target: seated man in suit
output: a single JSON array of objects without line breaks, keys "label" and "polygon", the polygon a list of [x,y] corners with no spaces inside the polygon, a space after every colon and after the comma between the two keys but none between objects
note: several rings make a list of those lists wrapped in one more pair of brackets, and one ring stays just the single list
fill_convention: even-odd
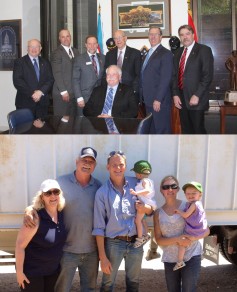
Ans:
[{"label": "seated man in suit", "polygon": [[121,69],[116,65],[112,65],[106,69],[106,76],[107,86],[102,85],[93,89],[93,91],[90,97],[84,108],[83,113],[86,116],[98,117],[109,118],[113,117],[126,118],[136,118],[138,111],[138,103],[135,96],[133,88],[124,84],[120,84],[122,73]]},{"label": "seated man in suit", "polygon": [[[116,45],[114,49],[108,51],[105,58],[105,70],[111,65],[117,65],[121,68],[122,72],[122,76],[121,83],[127,85],[132,86],[136,97],[139,102],[139,82],[141,66],[141,55],[140,51],[134,48],[130,47],[126,44],[127,40],[127,36],[125,34],[123,30],[118,30],[114,32],[113,37],[115,44]],[[105,73],[104,75],[103,81],[105,84]]]}]

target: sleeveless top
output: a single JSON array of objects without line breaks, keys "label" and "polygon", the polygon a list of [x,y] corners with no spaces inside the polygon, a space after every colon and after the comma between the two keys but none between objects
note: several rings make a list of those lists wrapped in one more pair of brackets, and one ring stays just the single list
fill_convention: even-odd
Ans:
[{"label": "sleeveless top", "polygon": [[[164,237],[168,238],[173,237],[177,237],[185,233],[184,232],[185,221],[179,214],[175,214],[170,216],[161,208],[159,210],[159,222],[162,235]],[[163,246],[162,249],[163,249],[162,262],[174,263],[178,261],[178,247],[179,247],[176,243],[175,245]],[[184,261],[186,261],[190,260],[193,256],[200,255],[202,254],[202,247],[200,242],[198,241],[192,241],[192,244],[188,247],[186,249],[184,257]],[[184,210],[186,203],[185,201],[182,201],[179,207],[180,210],[184,211]]]},{"label": "sleeveless top", "polygon": [[40,219],[39,227],[36,233],[31,240],[27,246],[25,250],[25,257],[23,269],[26,276],[45,276],[50,275],[56,273],[59,269],[60,260],[62,255],[62,251],[66,238],[67,233],[64,225],[63,218],[63,211],[58,213],[58,223],[55,223],[49,215],[44,208],[37,211]]},{"label": "sleeveless top", "polygon": [[[184,230],[185,234],[191,235],[194,236],[200,236],[204,235],[207,229],[207,221],[205,212],[202,204],[201,201],[196,201],[195,203],[196,207],[195,211],[187,218],[185,220],[186,222]],[[187,211],[191,204],[187,202],[185,207],[184,211]]]},{"label": "sleeveless top", "polygon": [[138,191],[144,190],[144,188],[142,184],[144,180],[150,181],[149,182],[151,186],[151,190],[148,194],[144,196],[140,196],[138,195],[139,200],[146,204],[150,205],[155,210],[157,207],[157,205],[154,199],[151,199],[154,197],[155,193],[154,185],[153,181],[147,178],[140,180],[137,184],[135,188],[136,193]]}]

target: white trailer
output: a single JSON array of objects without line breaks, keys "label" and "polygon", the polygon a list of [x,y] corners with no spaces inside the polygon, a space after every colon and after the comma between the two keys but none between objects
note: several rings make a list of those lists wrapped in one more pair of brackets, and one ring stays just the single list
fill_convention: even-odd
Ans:
[{"label": "white trailer", "polygon": [[[231,135],[179,135],[89,135],[24,135],[20,136],[0,135],[0,250],[13,251],[16,232],[21,224],[25,207],[29,205],[40,184],[45,179],[54,177],[71,172],[75,169],[75,160],[81,148],[85,146],[93,146],[98,152],[98,161],[94,176],[104,182],[108,177],[106,166],[107,155],[112,150],[123,150],[127,157],[127,170],[126,175],[135,175],[130,170],[136,160],[145,159],[151,162],[153,170],[151,176],[155,183],[157,203],[159,207],[163,202],[162,196],[159,191],[159,183],[164,176],[170,174],[177,176],[181,186],[188,181],[196,180],[203,184],[204,192],[202,200],[206,211],[209,224],[211,228],[211,232],[217,234],[220,245],[221,251],[226,258],[233,263],[237,264],[237,253],[229,254],[227,249],[230,245],[237,249],[237,182],[236,178],[237,166],[237,135]],[[180,190],[179,197],[185,199],[184,194]]]}]

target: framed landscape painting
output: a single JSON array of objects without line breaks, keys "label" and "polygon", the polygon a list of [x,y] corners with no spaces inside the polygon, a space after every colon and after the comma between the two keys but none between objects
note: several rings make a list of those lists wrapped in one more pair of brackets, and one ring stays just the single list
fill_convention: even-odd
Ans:
[{"label": "framed landscape painting", "polygon": [[148,34],[149,27],[153,25],[157,26],[161,28],[163,33],[163,37],[170,37],[171,35],[170,26],[171,28],[170,19],[170,1],[168,0],[159,1],[155,0],[145,1],[118,0],[117,0],[112,0],[112,28],[113,32],[119,29],[125,32],[128,38],[147,38]]}]

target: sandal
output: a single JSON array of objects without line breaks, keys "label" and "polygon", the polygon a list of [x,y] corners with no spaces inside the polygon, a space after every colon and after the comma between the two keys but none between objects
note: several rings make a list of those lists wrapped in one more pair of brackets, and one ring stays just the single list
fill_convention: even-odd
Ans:
[{"label": "sandal", "polygon": [[143,245],[148,241],[150,240],[150,235],[146,234],[148,235],[143,235],[142,238],[136,238],[136,240],[134,244],[134,248],[137,248]]},{"label": "sandal", "polygon": [[185,266],[187,265],[183,262],[185,261],[180,261],[182,262],[177,262],[174,268],[173,267],[173,271],[175,271],[179,269],[184,267]]}]

